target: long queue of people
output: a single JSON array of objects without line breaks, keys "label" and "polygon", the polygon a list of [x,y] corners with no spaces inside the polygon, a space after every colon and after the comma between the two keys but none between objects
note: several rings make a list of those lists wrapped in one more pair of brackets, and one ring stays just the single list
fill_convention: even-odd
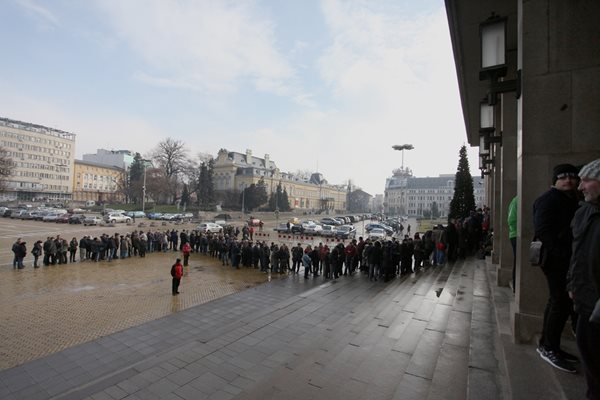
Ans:
[{"label": "long queue of people", "polygon": [[[417,232],[412,238],[405,234],[403,238],[383,241],[353,240],[347,244],[340,243],[331,247],[322,243],[316,246],[298,244],[290,249],[286,243],[279,244],[254,241],[248,230],[230,227],[222,234],[204,233],[197,230],[135,231],[126,234],[102,235],[97,237],[87,236],[68,240],[59,235],[36,241],[31,252],[35,269],[44,266],[86,261],[109,261],[139,256],[144,258],[147,253],[174,251],[183,251],[184,265],[187,265],[190,253],[198,253],[218,258],[225,265],[259,268],[264,272],[271,271],[277,273],[292,272],[297,273],[304,265],[305,277],[322,275],[326,278],[336,278],[342,275],[351,275],[357,270],[363,271],[373,280],[379,279],[388,280],[395,276],[411,272],[423,266],[444,264],[446,259],[453,261],[469,252],[473,235],[469,226],[480,226],[471,222],[479,220],[474,216],[468,220],[456,222],[450,221],[447,227],[438,226],[421,236]],[[27,254],[27,244],[19,238],[12,246],[14,256],[13,265],[15,269],[24,268],[24,260]]]}]

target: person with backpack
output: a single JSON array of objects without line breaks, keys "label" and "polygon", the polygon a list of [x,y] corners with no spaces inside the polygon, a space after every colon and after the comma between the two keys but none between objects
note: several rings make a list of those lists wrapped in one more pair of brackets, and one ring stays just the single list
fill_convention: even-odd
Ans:
[{"label": "person with backpack", "polygon": [[180,284],[182,276],[183,276],[183,267],[181,263],[181,259],[178,258],[171,268],[172,284],[172,295],[176,295],[180,294],[179,289]]}]

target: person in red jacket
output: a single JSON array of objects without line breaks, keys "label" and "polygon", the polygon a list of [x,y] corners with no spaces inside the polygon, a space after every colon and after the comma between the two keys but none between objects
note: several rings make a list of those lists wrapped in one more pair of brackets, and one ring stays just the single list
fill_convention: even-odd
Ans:
[{"label": "person in red jacket", "polygon": [[354,271],[354,260],[357,255],[356,240],[353,239],[345,248],[345,257],[346,255],[345,264],[345,268],[344,275],[353,275]]},{"label": "person in red jacket", "polygon": [[184,259],[183,264],[184,266],[188,266],[189,257],[192,249],[191,250],[191,245],[187,242],[185,243],[184,243],[182,247],[183,259]]},{"label": "person in red jacket", "polygon": [[181,259],[178,258],[171,268],[172,284],[172,294],[174,295],[178,295],[179,293],[178,289],[180,284],[181,279],[183,275],[183,267],[181,263]]}]

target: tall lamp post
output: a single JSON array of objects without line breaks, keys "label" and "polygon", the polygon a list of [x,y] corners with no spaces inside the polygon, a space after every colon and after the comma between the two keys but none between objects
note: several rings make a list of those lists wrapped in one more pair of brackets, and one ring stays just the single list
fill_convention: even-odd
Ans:
[{"label": "tall lamp post", "polygon": [[404,169],[404,150],[413,150],[414,148],[415,147],[411,144],[404,144],[400,145],[394,145],[391,147],[395,150],[402,151],[402,169]]},{"label": "tall lamp post", "polygon": [[143,177],[142,196],[142,212],[145,212],[146,189],[146,179],[147,163],[151,161],[145,159],[141,159],[142,164],[144,169]]}]

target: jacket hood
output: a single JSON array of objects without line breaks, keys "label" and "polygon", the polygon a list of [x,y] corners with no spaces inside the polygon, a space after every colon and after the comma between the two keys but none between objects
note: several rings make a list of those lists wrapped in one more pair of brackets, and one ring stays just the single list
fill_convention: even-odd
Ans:
[{"label": "jacket hood", "polygon": [[574,238],[580,237],[585,231],[592,221],[597,218],[600,218],[600,206],[597,204],[586,202],[581,202],[579,210],[576,213],[580,215],[572,220],[572,230]]}]

